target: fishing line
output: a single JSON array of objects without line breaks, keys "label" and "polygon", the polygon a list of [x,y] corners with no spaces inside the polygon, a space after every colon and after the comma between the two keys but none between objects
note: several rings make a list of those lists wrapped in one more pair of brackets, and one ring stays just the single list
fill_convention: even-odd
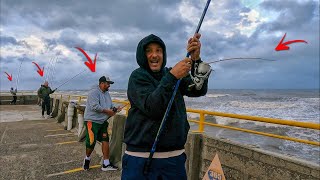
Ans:
[{"label": "fishing line", "polygon": [[55,79],[56,65],[59,59],[59,57],[56,57],[55,61],[54,62],[51,74],[51,83],[53,87],[53,81],[54,83]]},{"label": "fishing line", "polygon": [[50,67],[51,61],[53,57],[49,60],[49,63],[48,63],[45,75],[44,74],[45,81],[48,81],[49,71],[50,73]]},{"label": "fishing line", "polygon": [[52,59],[50,66],[50,70],[48,79],[49,79],[51,83],[52,85],[52,79],[53,73],[52,75],[53,71],[54,62],[56,58],[55,55]]},{"label": "fishing line", "polygon": [[53,57],[50,61],[48,69],[48,73],[47,71],[48,75],[48,78],[47,78],[51,85],[52,86],[53,86],[52,81],[52,77],[53,65],[56,57]]},{"label": "fishing line", "polygon": [[16,89],[18,89],[18,85],[20,77],[21,71],[21,69],[23,61],[21,61],[18,72],[18,75],[16,81]]},{"label": "fishing line", "polygon": [[255,60],[270,61],[277,61],[275,60],[263,58],[251,57],[238,57],[234,58],[227,58],[214,61],[212,61],[206,64],[210,64],[224,61],[237,60]]},{"label": "fishing line", "polygon": [[59,86],[56,88],[54,89],[56,90],[62,86],[70,81],[81,74],[86,71],[86,69],[82,71],[71,78],[63,83]]}]

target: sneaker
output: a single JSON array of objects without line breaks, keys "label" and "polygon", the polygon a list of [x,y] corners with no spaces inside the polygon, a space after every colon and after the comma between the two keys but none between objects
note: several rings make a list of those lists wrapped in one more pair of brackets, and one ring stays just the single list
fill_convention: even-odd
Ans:
[{"label": "sneaker", "polygon": [[40,117],[45,118],[45,116],[43,115]]},{"label": "sneaker", "polygon": [[84,159],[83,166],[84,171],[85,170],[89,170],[90,160]]},{"label": "sneaker", "polygon": [[46,119],[49,119],[54,117],[50,115],[47,115]]},{"label": "sneaker", "polygon": [[115,165],[110,164],[106,166],[107,165],[102,164],[101,170],[104,171],[109,171],[118,170],[118,167],[114,166]]}]

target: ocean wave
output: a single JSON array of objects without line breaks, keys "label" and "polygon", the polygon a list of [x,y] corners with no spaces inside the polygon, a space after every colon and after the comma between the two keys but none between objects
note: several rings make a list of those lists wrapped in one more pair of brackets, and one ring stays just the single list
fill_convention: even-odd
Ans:
[{"label": "ocean wave", "polygon": [[271,109],[288,108],[292,108],[296,107],[296,105],[289,102],[244,102],[234,101],[230,101],[229,104],[230,105],[234,107],[244,108],[255,109]]},{"label": "ocean wave", "polygon": [[[309,129],[300,129],[298,132],[297,129],[292,128],[292,130],[291,128],[287,134],[291,137],[299,138],[302,139],[306,139],[312,141],[317,141],[319,140],[319,135],[320,135],[318,131],[317,130]],[[318,136],[314,136],[317,134]]]},{"label": "ocean wave", "polygon": [[303,101],[307,103],[310,103],[314,105],[318,105],[319,107],[320,103],[320,98],[304,98],[300,100]]},{"label": "ocean wave", "polygon": [[241,120],[233,118],[223,117],[216,117],[216,120],[217,124],[225,125],[229,125],[237,123],[241,123]]},{"label": "ocean wave", "polygon": [[205,97],[214,98],[220,97],[231,96],[228,94],[208,94],[204,96],[207,96]]},{"label": "ocean wave", "polygon": [[113,91],[108,92],[111,94],[128,94],[125,92],[121,92]]},{"label": "ocean wave", "polygon": [[255,96],[257,94],[253,92],[244,92],[246,93],[241,93],[241,96]]},{"label": "ocean wave", "polygon": [[129,100],[127,98],[119,97],[115,98],[111,98],[114,100],[125,101]]}]

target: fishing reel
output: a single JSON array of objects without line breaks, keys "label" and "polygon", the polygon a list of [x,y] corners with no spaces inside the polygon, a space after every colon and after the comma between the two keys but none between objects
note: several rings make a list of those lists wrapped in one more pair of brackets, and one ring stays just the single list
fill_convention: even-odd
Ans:
[{"label": "fishing reel", "polygon": [[200,90],[202,88],[203,84],[209,77],[212,70],[210,65],[209,64],[204,62],[199,62],[201,63],[195,63],[194,65],[194,69],[193,73],[190,74],[192,80],[194,84],[189,85],[189,89],[190,89],[194,87],[198,90]]},{"label": "fishing reel", "polygon": [[114,108],[113,106],[112,111],[116,113],[118,110],[115,106]]}]

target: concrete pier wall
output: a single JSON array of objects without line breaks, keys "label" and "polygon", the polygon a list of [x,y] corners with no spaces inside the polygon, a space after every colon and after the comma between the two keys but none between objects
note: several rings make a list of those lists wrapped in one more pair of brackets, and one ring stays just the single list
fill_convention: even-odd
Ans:
[{"label": "concrete pier wall", "polygon": [[[320,179],[320,169],[319,165],[297,159],[284,156],[283,155],[271,152],[221,139],[214,138],[198,133],[189,133],[185,148],[187,156],[186,166],[188,178],[190,180],[195,180],[202,179],[210,164],[215,155],[218,154],[220,159],[225,176],[227,180],[265,180],[269,179],[276,180],[284,180],[301,179],[316,180]],[[125,121],[125,115],[117,115],[112,119],[114,128],[111,130],[117,135],[123,137],[123,129]],[[116,152],[111,151],[111,156],[120,156],[119,151],[120,145],[119,145]],[[122,142],[122,138],[115,138],[114,140],[120,142],[113,142],[114,144]],[[125,146],[122,144],[122,153],[124,152]]]},{"label": "concrete pier wall", "polygon": [[214,138],[199,134],[194,134],[190,133],[188,137],[188,141],[186,147],[188,157],[187,166],[189,179],[202,179],[210,164],[215,155],[218,154],[220,159],[225,176],[229,180],[237,179],[249,180],[253,179],[260,180],[264,179],[281,180],[304,179],[313,180],[320,179],[320,169],[319,165],[302,160],[294,158],[283,156],[280,154],[252,147],[221,139]]},{"label": "concrete pier wall", "polygon": [[[16,103],[17,105],[21,105],[36,104],[38,99],[37,95],[17,95],[17,99]],[[10,104],[10,103],[13,99],[12,95],[1,95],[0,98],[0,105],[6,105]]]}]

